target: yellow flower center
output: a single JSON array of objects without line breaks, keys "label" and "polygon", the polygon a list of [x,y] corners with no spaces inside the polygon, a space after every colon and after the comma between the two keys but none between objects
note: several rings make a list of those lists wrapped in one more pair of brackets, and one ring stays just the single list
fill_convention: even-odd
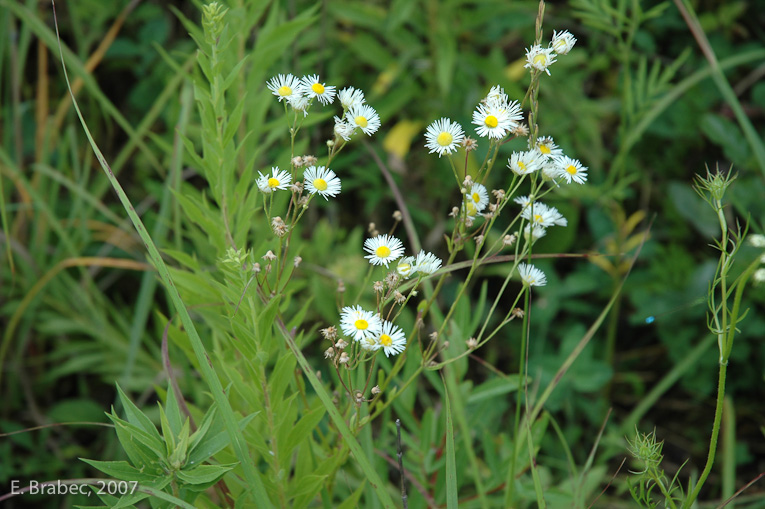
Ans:
[{"label": "yellow flower center", "polygon": [[441,132],[438,136],[436,142],[441,146],[447,146],[451,144],[453,140],[453,136],[448,132]]},{"label": "yellow flower center", "polygon": [[525,172],[527,169],[526,165],[521,161],[518,161],[517,164],[520,169]]},{"label": "yellow flower center", "polygon": [[544,66],[543,67],[547,65],[547,58],[545,54],[540,54],[536,56],[535,56],[533,60],[533,64],[540,66]]},{"label": "yellow flower center", "polygon": [[328,188],[328,184],[325,180],[321,178],[316,178],[313,182],[314,187],[319,191],[324,191]]},{"label": "yellow flower center", "polygon": [[377,248],[375,252],[378,257],[382,258],[386,258],[391,255],[391,251],[389,247],[382,245]]},{"label": "yellow flower center", "polygon": [[316,83],[311,86],[311,88],[316,94],[320,95],[324,93],[325,92],[325,88],[323,84],[319,83]]},{"label": "yellow flower center", "polygon": [[380,337],[380,342],[383,346],[390,347],[392,344],[392,338],[388,335],[383,333]]},{"label": "yellow flower center", "polygon": [[467,215],[470,216],[475,216],[477,213],[477,208],[473,202],[468,201],[466,207]]},{"label": "yellow flower center", "polygon": [[489,127],[489,128],[493,128],[497,127],[498,123],[498,119],[493,115],[488,115],[485,119],[484,121],[485,125]]},{"label": "yellow flower center", "polygon": [[402,263],[398,265],[398,271],[403,274],[407,274],[411,269],[411,265],[407,263]]},{"label": "yellow flower center", "polygon": [[551,149],[546,145],[543,144],[539,146],[539,150],[544,154],[549,154],[551,153]]},{"label": "yellow flower center", "polygon": [[560,53],[560,52],[566,48],[566,41],[563,39],[559,39],[554,45],[553,47],[555,51]]},{"label": "yellow flower center", "polygon": [[270,188],[274,188],[280,185],[280,183],[278,179],[272,177],[268,179],[267,183]]},{"label": "yellow flower center", "polygon": [[279,95],[285,97],[283,96],[288,96],[292,94],[292,89],[286,85],[282,86],[278,89],[278,91]]},{"label": "yellow flower center", "polygon": [[570,174],[570,175],[574,175],[577,173],[577,169],[574,165],[570,165],[566,167],[566,172]]},{"label": "yellow flower center", "polygon": [[534,217],[534,221],[537,223],[541,223],[543,219],[541,214],[535,214]]},{"label": "yellow flower center", "polygon": [[356,116],[354,120],[357,125],[363,128],[367,127],[368,123],[368,120],[363,116]]},{"label": "yellow flower center", "polygon": [[369,325],[367,321],[363,319],[359,319],[354,322],[354,324],[355,328],[361,330],[366,330],[369,326]]},{"label": "yellow flower center", "polygon": [[472,198],[475,203],[479,203],[480,201],[480,197],[479,193],[476,192],[472,194]]}]

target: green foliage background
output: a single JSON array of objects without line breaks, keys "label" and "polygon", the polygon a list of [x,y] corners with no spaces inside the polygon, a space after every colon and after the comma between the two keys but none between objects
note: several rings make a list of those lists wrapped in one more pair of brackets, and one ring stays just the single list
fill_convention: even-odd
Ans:
[{"label": "green foliage background", "polygon": [[[761,233],[765,220],[765,168],[708,69],[708,64],[674,3],[575,0],[548,4],[544,31],[570,29],[579,39],[574,51],[554,65],[541,90],[540,131],[590,168],[588,186],[562,189],[551,200],[569,219],[569,226],[542,239],[536,252],[607,253],[609,266],[584,257],[540,260],[550,283],[535,294],[529,357],[529,375],[544,388],[609,299],[649,222],[650,235],[611,315],[548,402],[544,419],[559,432],[538,433],[550,507],[588,504],[611,483],[596,506],[631,505],[624,480],[629,462],[617,473],[635,424],[665,440],[665,467],[672,475],[685,460],[684,476],[703,467],[714,408],[717,355],[706,326],[704,298],[718,255],[708,244],[717,231],[714,216],[690,188],[693,176],[717,164],[740,175],[729,193],[728,223],[749,221],[751,231]],[[3,217],[0,283],[0,368],[0,494],[9,492],[10,480],[94,477],[97,471],[77,458],[123,459],[121,450],[104,412],[117,402],[116,381],[157,424],[156,399],[164,401],[167,382],[161,350],[163,334],[169,335],[169,355],[182,391],[200,418],[211,402],[177,322],[165,329],[174,309],[152,272],[145,271],[145,250],[109,186],[70,106],[58,56],[50,5],[36,1],[0,0],[0,100],[0,175]],[[450,168],[423,149],[423,129],[443,115],[468,126],[472,109],[494,83],[520,101],[529,83],[522,52],[533,41],[537,2],[399,0],[387,1],[271,1],[229,3],[247,16],[231,17],[231,30],[248,30],[238,51],[249,71],[233,82],[233,96],[243,97],[243,132],[252,131],[239,156],[245,186],[255,171],[287,160],[286,128],[265,81],[276,73],[319,74],[330,84],[362,88],[384,123],[369,145],[358,143],[338,156],[333,168],[344,177],[342,198],[307,214],[297,249],[306,262],[343,276],[353,294],[367,267],[360,250],[368,221],[387,231],[396,204],[370,152],[378,153],[393,172],[426,248],[443,255],[448,212],[458,197],[447,189]],[[77,99],[92,133],[169,264],[188,307],[214,330],[207,292],[187,270],[214,272],[224,237],[212,238],[187,218],[194,204],[212,197],[196,163],[174,138],[181,126],[191,143],[199,148],[202,126],[192,96],[192,79],[201,77],[190,32],[200,23],[196,2],[107,2],[84,0],[56,6],[70,75],[83,80]],[[744,300],[750,309],[733,352],[727,392],[734,418],[704,496],[719,501],[738,489],[765,470],[763,436],[765,289],[753,286]],[[489,490],[501,486],[514,398],[509,384],[488,365],[508,375],[517,365],[520,326],[512,326],[476,354],[483,360],[455,363],[455,388],[462,393],[463,411]],[[446,432],[442,384],[435,373],[428,373],[365,431],[378,454],[375,465],[395,498],[399,473],[378,456],[395,457],[394,421],[401,418],[405,437],[405,461],[438,504],[445,504]],[[693,6],[731,86],[761,140],[765,107],[765,14],[752,3],[696,1]],[[294,289],[315,295],[308,306],[290,300],[286,305],[304,332],[298,342],[312,366],[328,375],[317,330],[336,318],[335,281],[309,269]],[[496,292],[507,267],[488,266],[457,314],[449,353],[458,354],[479,323],[482,297]],[[461,506],[471,507],[475,492],[459,425],[454,430]],[[257,253],[267,250],[265,221],[249,223],[252,202],[232,204]],[[593,463],[579,483],[570,473],[568,453],[577,465],[585,464],[609,409],[613,408]],[[329,135],[326,122],[297,148],[299,153],[317,150]],[[764,506],[757,483],[740,498],[739,505]],[[445,286],[441,300],[448,304],[458,288],[458,276]],[[650,392],[663,378],[678,375],[662,395]],[[410,506],[425,507],[429,502],[410,486]],[[517,141],[502,148],[504,158],[523,146]],[[243,400],[254,377],[235,388]],[[357,486],[336,482],[350,495]],[[741,256],[752,260],[758,253],[748,248]],[[169,179],[180,168],[182,183]],[[273,352],[283,347],[274,333]],[[52,507],[61,501],[35,499]],[[236,462],[231,452],[219,462]],[[533,485],[523,495],[533,501]]]}]

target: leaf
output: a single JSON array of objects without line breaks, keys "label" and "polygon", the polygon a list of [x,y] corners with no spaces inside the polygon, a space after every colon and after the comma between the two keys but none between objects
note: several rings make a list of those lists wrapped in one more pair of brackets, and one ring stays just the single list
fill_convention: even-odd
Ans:
[{"label": "leaf", "polygon": [[177,478],[186,483],[197,486],[201,485],[205,485],[205,489],[216,482],[227,472],[234,468],[237,464],[229,464],[227,465],[200,465],[188,470],[181,470],[176,473]]},{"label": "leaf", "polygon": [[150,419],[135,406],[129,398],[123,392],[119,385],[117,385],[117,389],[119,397],[126,415],[127,421],[137,427],[141,429],[157,440],[161,441],[161,438],[155,426]]},{"label": "leaf", "polygon": [[113,478],[128,481],[137,481],[140,483],[156,482],[160,477],[146,473],[134,467],[125,461],[102,461],[79,458],[84,462]]}]

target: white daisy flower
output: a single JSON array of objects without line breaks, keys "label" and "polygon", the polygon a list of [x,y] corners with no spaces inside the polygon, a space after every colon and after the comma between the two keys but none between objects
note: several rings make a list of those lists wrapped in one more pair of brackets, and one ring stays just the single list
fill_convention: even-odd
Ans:
[{"label": "white daisy flower", "polygon": [[264,175],[258,172],[259,177],[256,182],[259,189],[264,193],[269,194],[275,190],[283,190],[288,188],[291,183],[291,174],[285,171],[280,171],[278,167],[272,167],[271,173],[270,177],[268,174]]},{"label": "white daisy flower", "polygon": [[365,103],[365,98],[364,94],[360,89],[356,89],[353,87],[346,87],[339,91],[338,96],[337,96],[344,110],[348,110],[355,105],[360,105]]},{"label": "white daisy flower", "polygon": [[371,106],[364,104],[358,104],[350,107],[349,111],[346,114],[347,122],[352,126],[361,128],[362,131],[369,136],[373,135],[380,127],[381,123],[378,113]]},{"label": "white daisy flower", "polygon": [[518,265],[518,271],[522,280],[524,285],[529,286],[545,286],[547,281],[544,272],[530,264],[522,263]]},{"label": "white daisy flower", "polygon": [[746,238],[749,244],[754,247],[765,247],[765,235],[759,234],[751,234]]},{"label": "white daisy flower", "polygon": [[497,86],[492,87],[487,95],[483,101],[487,103],[490,102],[494,102],[501,105],[507,105],[509,102],[509,98],[500,85],[495,85]]},{"label": "white daisy flower", "polygon": [[454,122],[447,118],[443,117],[429,125],[425,133],[426,142],[425,147],[429,149],[429,153],[437,152],[440,157],[445,154],[450,154],[456,151],[459,144],[461,144],[465,138],[463,129],[458,123]]},{"label": "white daisy flower", "polygon": [[540,225],[535,224],[532,229],[531,225],[527,225],[524,229],[524,237],[527,241],[531,240],[532,244],[538,240],[546,235],[546,228]]},{"label": "white daisy flower", "polygon": [[559,170],[558,175],[564,177],[567,183],[575,182],[578,184],[584,184],[587,180],[587,173],[588,169],[582,165],[580,161],[566,156],[561,156],[555,159],[555,163]]},{"label": "white daisy flower", "polygon": [[310,99],[316,97],[324,105],[332,103],[334,99],[336,86],[327,86],[320,81],[319,75],[309,75],[303,77],[301,80],[302,89],[305,95]]},{"label": "white daisy flower", "polygon": [[414,275],[416,271],[415,262],[415,257],[411,256],[407,256],[409,257],[404,257],[399,260],[396,269],[397,273],[404,278],[407,279]]},{"label": "white daisy flower", "polygon": [[537,138],[536,143],[536,148],[544,157],[548,159],[563,155],[562,149],[559,148],[554,142],[552,136],[546,136]]},{"label": "white daisy flower", "polygon": [[379,342],[379,336],[368,336],[359,340],[359,344],[364,351],[374,352],[380,349],[382,345]]},{"label": "white daisy flower", "polygon": [[479,136],[497,139],[501,139],[505,137],[508,131],[514,129],[522,118],[521,108],[519,104],[516,100],[509,104],[502,104],[497,101],[489,101],[485,104],[479,104],[473,113],[472,118],[472,123],[476,125],[476,131]]},{"label": "white daisy flower", "polygon": [[401,257],[405,251],[401,240],[387,234],[383,234],[366,240],[364,244],[364,250],[370,254],[365,256],[372,265],[383,265],[387,268],[389,263],[394,261]]},{"label": "white daisy flower", "polygon": [[430,275],[439,269],[442,264],[442,260],[431,253],[427,253],[422,250],[418,254],[415,261],[415,268],[416,272],[426,275]]},{"label": "white daisy flower", "polygon": [[513,202],[514,201],[517,204],[521,205],[522,209],[527,207],[533,202],[534,198],[533,196],[521,196],[514,198]]},{"label": "white daisy flower", "polygon": [[335,122],[334,131],[338,136],[342,138],[346,141],[349,141],[355,132],[356,127],[345,121],[336,116],[334,118]]},{"label": "white daisy flower", "polygon": [[293,109],[293,110],[302,112],[305,118],[308,113],[308,109],[310,105],[310,100],[307,96],[303,95],[291,95],[287,100],[287,101]]},{"label": "white daisy flower", "polygon": [[567,221],[563,215],[554,207],[546,205],[540,202],[535,202],[522,210],[521,217],[532,223],[546,228],[554,225],[563,226],[567,226]]},{"label": "white daisy flower", "polygon": [[544,48],[540,45],[535,45],[526,49],[526,57],[527,63],[523,66],[530,69],[533,68],[545,72],[549,75],[551,75],[547,67],[556,61],[556,55],[552,48]]},{"label": "white daisy flower", "polygon": [[346,306],[341,311],[341,316],[340,325],[341,329],[346,336],[350,337],[356,341],[375,336],[381,333],[382,329],[382,321],[378,315],[372,312],[364,310],[361,306]]},{"label": "white daisy flower", "polygon": [[554,31],[552,40],[549,47],[558,54],[563,55],[568,54],[575,44],[577,40],[571,33],[567,31],[559,32]]},{"label": "white daisy flower", "polygon": [[378,343],[387,357],[403,352],[406,346],[406,338],[404,333],[400,327],[393,325],[390,321],[383,320],[381,333],[377,338]]},{"label": "white daisy flower", "polygon": [[519,175],[528,175],[540,169],[542,165],[543,158],[539,152],[535,150],[529,150],[531,151],[517,152],[513,152],[513,153],[508,161],[508,167],[515,173]]},{"label": "white daisy flower", "polygon": [[309,166],[304,173],[304,177],[307,191],[311,194],[319,193],[326,201],[330,197],[335,197],[341,192],[341,181],[332,170],[327,169],[325,166]]},{"label": "white daisy flower", "polygon": [[273,95],[278,97],[279,101],[302,95],[302,93],[299,79],[291,74],[284,75],[280,74],[267,82],[267,88],[272,91]]},{"label": "white daisy flower", "polygon": [[482,212],[488,204],[489,198],[487,189],[482,184],[474,183],[466,195],[466,200],[469,204],[473,204],[477,212]]}]

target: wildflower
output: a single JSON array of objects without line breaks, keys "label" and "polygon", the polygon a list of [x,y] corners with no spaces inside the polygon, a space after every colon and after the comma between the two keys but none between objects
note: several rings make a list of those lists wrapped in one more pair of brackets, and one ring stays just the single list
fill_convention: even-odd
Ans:
[{"label": "wildflower", "polygon": [[371,106],[364,104],[358,104],[350,107],[349,111],[346,114],[347,121],[351,126],[360,128],[366,135],[370,136],[376,132],[380,127],[381,123],[378,113]]},{"label": "wildflower", "polygon": [[382,323],[380,318],[375,314],[362,308],[358,306],[346,306],[341,311],[341,319],[340,326],[344,334],[352,338],[356,341],[377,335],[381,332]]},{"label": "wildflower", "polygon": [[422,250],[418,253],[415,262],[415,271],[425,275],[430,275],[439,269],[442,264],[442,260],[431,253],[427,253]]},{"label": "wildflower", "polygon": [[554,31],[552,40],[549,47],[558,54],[563,55],[568,54],[575,44],[577,40],[571,33],[567,31],[559,32]]},{"label": "wildflower", "polygon": [[287,101],[293,109],[293,110],[302,112],[305,118],[308,113],[308,108],[310,105],[310,101],[309,97],[302,95],[291,95],[287,100]]},{"label": "wildflower", "polygon": [[253,266],[252,271],[257,274],[258,273],[261,271],[261,267],[259,263],[255,263]]},{"label": "wildflower", "polygon": [[330,341],[333,341],[337,336],[337,331],[336,327],[332,326],[320,330],[321,335],[326,339]]},{"label": "wildflower", "polygon": [[365,99],[364,94],[360,89],[356,89],[353,87],[346,87],[339,91],[338,96],[337,96],[344,110],[347,110],[356,105],[360,105],[365,103]]},{"label": "wildflower", "polygon": [[401,211],[399,210],[395,210],[392,215],[392,218],[397,222],[401,222],[403,219],[403,215]]},{"label": "wildflower", "polygon": [[397,289],[394,293],[394,301],[399,305],[404,303],[406,299],[405,300],[405,296],[399,291]]},{"label": "wildflower", "polygon": [[529,150],[531,151],[517,152],[513,152],[510,159],[508,159],[508,167],[515,173],[519,175],[528,175],[540,169],[542,161],[541,153],[535,150]]},{"label": "wildflower", "polygon": [[521,263],[518,267],[518,271],[525,286],[543,286],[547,283],[545,274],[539,269],[530,264]]},{"label": "wildflower", "polygon": [[399,275],[407,279],[413,275],[417,271],[414,267],[415,258],[411,256],[405,257],[400,260],[397,265],[396,270]]},{"label": "wildflower", "polygon": [[524,311],[522,308],[517,307],[512,310],[512,314],[514,318],[523,318],[525,312]]},{"label": "wildflower", "polygon": [[366,240],[364,244],[364,250],[370,254],[365,256],[372,265],[385,265],[387,268],[389,263],[399,258],[403,255],[404,249],[402,242],[398,239],[385,233]]},{"label": "wildflower", "polygon": [[295,181],[290,187],[290,190],[294,193],[301,194],[304,188],[303,183],[299,181]]},{"label": "wildflower", "polygon": [[466,342],[467,348],[471,350],[475,349],[477,347],[478,343],[477,339],[474,337],[470,337]]},{"label": "wildflower", "polygon": [[317,162],[318,160],[316,156],[310,155],[307,155],[303,156],[303,166],[309,167],[310,166],[314,166]]},{"label": "wildflower", "polygon": [[511,234],[509,235],[505,235],[503,238],[503,245],[507,247],[511,246],[515,243],[516,239],[517,238],[515,234]]},{"label": "wildflower", "polygon": [[377,350],[382,347],[377,336],[369,336],[360,340],[359,343],[362,349],[366,351],[373,352]]},{"label": "wildflower", "polygon": [[377,293],[382,293],[384,290],[384,286],[382,281],[375,281],[373,284],[373,290]]},{"label": "wildflower", "polygon": [[750,234],[747,239],[749,244],[754,247],[761,247],[759,248],[765,247],[765,235],[759,234]]},{"label": "wildflower", "polygon": [[523,66],[530,69],[533,68],[545,72],[550,75],[548,68],[552,63],[555,63],[556,56],[552,48],[544,48],[540,45],[535,45],[526,49],[526,57],[527,63]]},{"label": "wildflower", "polygon": [[462,145],[465,151],[468,152],[476,150],[478,147],[477,142],[478,141],[474,139],[469,137],[467,137],[462,141]]},{"label": "wildflower", "polygon": [[520,105],[515,101],[509,104],[500,104],[496,101],[489,101],[485,104],[479,104],[473,114],[473,119],[472,123],[476,125],[476,131],[479,136],[497,139],[501,139],[505,137],[508,131],[513,130],[522,117]]},{"label": "wildflower", "polygon": [[303,166],[303,160],[302,156],[296,156],[291,159],[291,165],[295,167],[299,167]]},{"label": "wildflower", "polygon": [[348,363],[350,359],[349,355],[345,352],[342,352],[339,359],[339,363],[342,364]]},{"label": "wildflower", "polygon": [[527,207],[534,201],[534,197],[532,196],[521,196],[514,198],[514,202],[518,204],[523,208]]},{"label": "wildflower", "polygon": [[521,122],[513,129],[511,131],[512,134],[517,137],[523,137],[528,136],[529,132],[529,128],[526,124]]},{"label": "wildflower", "polygon": [[265,176],[258,172],[259,177],[256,182],[259,189],[264,193],[269,194],[275,190],[284,190],[288,188],[291,182],[291,177],[289,173],[285,171],[280,171],[278,167],[272,167],[270,178],[267,173]]},{"label": "wildflower", "polygon": [[486,104],[490,102],[494,102],[497,104],[503,104],[505,105],[509,103],[509,98],[500,85],[496,85],[491,88],[489,92],[482,102]]},{"label": "wildflower", "polygon": [[281,217],[277,216],[272,219],[271,223],[272,231],[279,237],[284,237],[287,233],[289,228],[284,222]]},{"label": "wildflower", "polygon": [[338,350],[342,350],[348,346],[348,344],[345,340],[341,338],[336,342],[335,346]]},{"label": "wildflower", "polygon": [[269,261],[269,262],[274,260],[278,257],[270,250],[267,251],[267,252],[262,258]]},{"label": "wildflower", "polygon": [[554,142],[553,138],[550,136],[545,136],[537,138],[535,147],[546,159],[552,158],[563,155],[562,151]]},{"label": "wildflower", "polygon": [[295,256],[293,260],[293,264],[295,268],[298,268],[300,264],[302,261],[302,257],[298,256]]},{"label": "wildflower", "polygon": [[327,86],[320,81],[319,75],[310,75],[302,77],[301,81],[303,91],[308,99],[317,98],[324,105],[332,103],[334,99],[336,86]]},{"label": "wildflower", "polygon": [[377,338],[378,343],[382,348],[386,356],[395,355],[403,351],[406,346],[406,338],[404,332],[399,327],[394,325],[390,321],[383,320],[380,334]]},{"label": "wildflower", "polygon": [[336,116],[334,118],[335,122],[334,131],[336,135],[340,137],[346,141],[349,141],[355,131],[355,126],[352,125]]},{"label": "wildflower", "polygon": [[493,191],[492,189],[492,193],[498,201],[502,201],[504,199],[505,195],[505,191],[502,189],[494,189]]},{"label": "wildflower", "polygon": [[277,96],[280,103],[283,99],[288,100],[293,97],[297,97],[302,95],[300,80],[291,74],[284,75],[280,74],[267,82],[267,88],[272,91],[273,95]]},{"label": "wildflower", "polygon": [[538,240],[546,235],[546,230],[543,226],[535,224],[534,226],[528,225],[524,228],[524,237],[527,241],[531,240],[532,244]]},{"label": "wildflower", "polygon": [[371,390],[371,394],[374,396],[375,396],[381,393],[381,388],[380,390],[379,385],[375,385]]},{"label": "wildflower", "polygon": [[399,281],[399,275],[395,272],[390,272],[385,276],[384,280],[384,284],[388,286],[387,287],[391,288],[397,285]]},{"label": "wildflower", "polygon": [[425,147],[429,149],[429,153],[437,152],[440,157],[445,154],[450,154],[456,151],[458,144],[462,143],[465,139],[463,128],[457,123],[445,117],[435,121],[427,127],[425,136],[426,140]]},{"label": "wildflower", "polygon": [[325,359],[326,359],[330,358],[334,356],[335,352],[333,347],[330,347],[326,349],[324,353]]},{"label": "wildflower", "polygon": [[584,184],[587,179],[587,167],[584,167],[578,160],[565,156],[560,156],[555,159],[555,163],[559,170],[558,174],[566,179],[567,183],[571,183],[572,181],[579,184]]},{"label": "wildflower", "polygon": [[310,194],[318,194],[326,200],[330,197],[335,197],[341,192],[341,182],[334,172],[323,166],[311,166],[304,171],[304,177],[306,184],[306,188]]},{"label": "wildflower", "polygon": [[561,226],[567,226],[567,221],[563,215],[554,207],[546,205],[540,202],[534,202],[529,206],[524,208],[521,213],[521,217],[536,225],[544,227],[548,227],[556,225]]},{"label": "wildflower", "polygon": [[489,199],[486,187],[478,183],[474,183],[470,188],[466,196],[466,201],[473,204],[477,212],[482,212],[487,206]]}]

